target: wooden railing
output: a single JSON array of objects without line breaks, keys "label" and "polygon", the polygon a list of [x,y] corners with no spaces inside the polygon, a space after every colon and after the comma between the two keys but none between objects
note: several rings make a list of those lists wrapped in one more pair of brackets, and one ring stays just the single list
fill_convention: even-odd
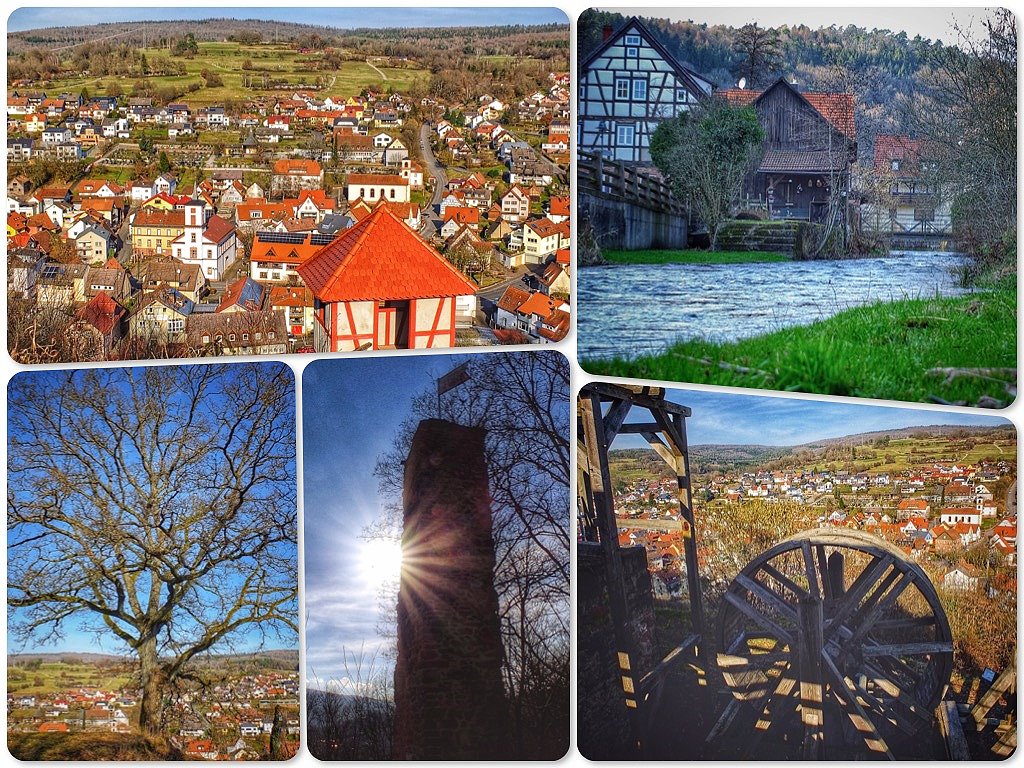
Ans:
[{"label": "wooden railing", "polygon": [[637,168],[603,157],[598,153],[578,150],[577,181],[579,190],[627,202],[657,211],[687,215],[686,205],[673,196],[671,188],[664,180],[647,174]]}]

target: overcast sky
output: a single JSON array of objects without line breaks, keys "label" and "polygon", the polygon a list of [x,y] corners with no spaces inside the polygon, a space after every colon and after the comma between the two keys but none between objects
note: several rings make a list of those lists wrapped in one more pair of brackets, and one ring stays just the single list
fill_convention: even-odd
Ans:
[{"label": "overcast sky", "polygon": [[[689,444],[752,444],[782,446],[793,446],[824,439],[866,432],[932,425],[967,425],[998,426],[1010,424],[1007,419],[970,412],[955,412],[915,409],[867,404],[678,389],[669,389],[667,397],[671,401],[690,407],[693,413],[687,420],[687,436]],[[639,435],[626,435],[616,439],[615,448],[647,447],[647,443]]]},{"label": "overcast sky", "polygon": [[88,25],[107,22],[177,20],[193,20],[217,18],[258,19],[284,21],[342,28],[489,26],[494,25],[569,23],[566,14],[557,8],[457,7],[349,7],[228,7],[190,6],[176,3],[173,7],[36,7],[16,9],[8,18],[8,31],[12,32],[56,26]]},{"label": "overcast sky", "polygon": [[986,17],[986,6],[966,7],[824,7],[819,4],[812,7],[719,7],[712,8],[670,7],[614,7],[601,9],[632,15],[670,19],[674,21],[690,20],[699,23],[739,27],[755,21],[765,27],[804,25],[813,28],[854,25],[864,28],[906,32],[911,38],[919,34],[925,38],[951,43],[958,41],[953,22],[976,33],[980,28],[980,21]]}]

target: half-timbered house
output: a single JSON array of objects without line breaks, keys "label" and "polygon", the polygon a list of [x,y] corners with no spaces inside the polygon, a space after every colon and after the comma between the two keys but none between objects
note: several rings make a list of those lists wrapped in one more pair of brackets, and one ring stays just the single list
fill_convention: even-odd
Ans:
[{"label": "half-timbered house", "polygon": [[844,221],[851,181],[851,168],[856,159],[856,138],[853,95],[847,93],[827,92],[800,92],[783,77],[762,92],[742,89],[729,89],[718,92],[718,96],[735,105],[754,107],[765,136],[758,164],[746,178],[743,191],[744,204],[748,207],[764,209],[773,219],[800,219],[815,222]]},{"label": "half-timbered house", "polygon": [[578,125],[580,150],[594,152],[611,159],[640,164],[650,164],[650,138],[659,123],[689,110],[712,92],[714,86],[712,82],[680,64],[638,18],[632,17],[616,31],[606,26],[602,45],[592,52],[581,65]]},{"label": "half-timbered house", "polygon": [[872,178],[865,184],[868,202],[864,207],[861,220],[863,228],[880,234],[903,235],[943,235],[952,232],[951,203],[941,186],[936,183],[934,168],[925,156],[924,146],[920,140],[903,135],[880,134],[875,137]]},{"label": "half-timbered house", "polygon": [[314,296],[314,346],[317,352],[396,348],[418,349],[454,347],[458,297],[472,297],[477,288],[419,236],[386,205],[379,205],[371,214],[343,232],[338,238],[298,266],[297,271]]}]

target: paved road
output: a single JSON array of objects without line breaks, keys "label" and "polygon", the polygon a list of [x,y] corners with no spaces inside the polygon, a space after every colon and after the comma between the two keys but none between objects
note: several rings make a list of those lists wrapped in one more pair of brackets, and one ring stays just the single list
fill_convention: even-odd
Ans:
[{"label": "paved road", "polygon": [[425,123],[420,128],[420,144],[421,156],[428,173],[434,180],[434,190],[428,209],[430,218],[439,220],[437,209],[446,190],[447,182],[447,177],[435,158],[430,145],[430,126]]},{"label": "paved road", "polygon": [[1017,481],[1015,480],[1006,493],[1004,518],[1016,516],[1017,500],[1017,495],[1016,491],[1017,487]]},{"label": "paved road", "polygon": [[526,267],[521,267],[514,276],[504,281],[489,286],[476,292],[477,297],[484,299],[492,303],[496,303],[504,293],[508,285],[515,285],[525,289],[526,285],[522,281],[522,275],[526,273]]}]

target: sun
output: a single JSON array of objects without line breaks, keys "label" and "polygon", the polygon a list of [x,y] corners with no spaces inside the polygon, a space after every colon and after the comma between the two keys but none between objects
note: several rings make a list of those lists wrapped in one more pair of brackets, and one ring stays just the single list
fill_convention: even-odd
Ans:
[{"label": "sun", "polygon": [[400,541],[389,539],[371,539],[360,543],[360,570],[366,583],[376,586],[393,582],[397,584],[400,575],[402,559],[402,550]]}]

